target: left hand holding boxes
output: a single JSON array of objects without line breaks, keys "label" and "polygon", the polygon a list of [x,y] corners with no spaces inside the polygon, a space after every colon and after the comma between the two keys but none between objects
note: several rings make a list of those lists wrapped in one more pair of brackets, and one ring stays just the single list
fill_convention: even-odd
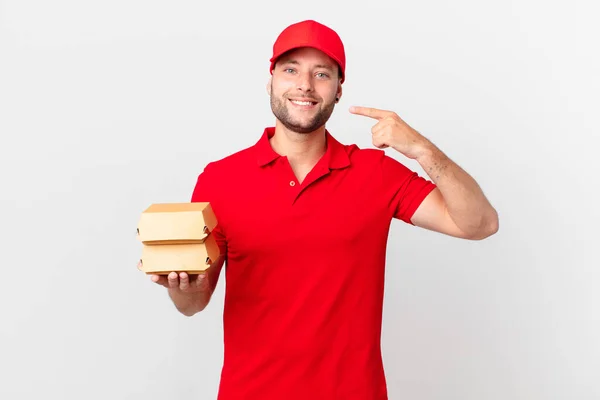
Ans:
[{"label": "left hand holding boxes", "polygon": [[199,274],[204,272],[216,261],[220,254],[218,245],[212,233],[218,223],[210,204],[206,202],[193,202],[189,203],[166,203],[152,204],[142,213],[137,230],[137,237],[142,243],[142,256],[137,268],[147,274],[160,275],[167,275],[171,272],[184,272],[188,274]]}]

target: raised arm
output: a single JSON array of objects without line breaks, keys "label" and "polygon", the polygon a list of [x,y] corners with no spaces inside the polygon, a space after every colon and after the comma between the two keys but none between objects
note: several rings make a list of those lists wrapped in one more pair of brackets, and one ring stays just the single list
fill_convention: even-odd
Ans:
[{"label": "raised arm", "polygon": [[473,240],[481,240],[498,232],[499,222],[498,215],[475,180],[426,138],[407,124],[394,112],[363,107],[352,107],[350,111],[355,114],[371,117],[378,121],[372,129],[373,144],[380,149],[391,147],[409,158],[418,161],[437,187],[430,192],[413,214],[411,222],[416,226],[456,237]]},{"label": "raised arm", "polygon": [[434,145],[429,144],[423,154],[417,157],[418,162],[437,186],[423,201],[410,220],[416,226],[461,238],[473,240],[479,240],[484,239],[496,233],[499,225],[497,212],[489,202],[476,181],[465,171],[451,160]]}]

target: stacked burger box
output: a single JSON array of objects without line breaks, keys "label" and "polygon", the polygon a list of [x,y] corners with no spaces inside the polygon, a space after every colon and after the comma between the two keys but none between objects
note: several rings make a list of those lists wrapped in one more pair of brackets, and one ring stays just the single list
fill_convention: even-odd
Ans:
[{"label": "stacked burger box", "polygon": [[192,202],[188,203],[163,203],[153,204],[143,211],[137,227],[137,238],[142,244],[142,252],[139,269],[147,274],[166,275],[173,271],[191,274],[198,274],[208,269],[220,255],[219,248],[212,232],[217,225],[217,219],[210,204],[206,202]]}]

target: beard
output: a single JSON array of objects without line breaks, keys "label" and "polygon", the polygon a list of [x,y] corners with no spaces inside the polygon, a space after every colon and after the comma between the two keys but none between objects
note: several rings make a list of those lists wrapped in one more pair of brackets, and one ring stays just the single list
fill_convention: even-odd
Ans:
[{"label": "beard", "polygon": [[316,114],[310,120],[302,120],[291,115],[288,108],[288,99],[285,97],[277,98],[271,94],[270,99],[271,109],[276,118],[289,130],[298,133],[309,133],[313,132],[324,125],[330,117],[335,107],[335,102],[325,103],[319,103],[321,107],[318,109]]}]

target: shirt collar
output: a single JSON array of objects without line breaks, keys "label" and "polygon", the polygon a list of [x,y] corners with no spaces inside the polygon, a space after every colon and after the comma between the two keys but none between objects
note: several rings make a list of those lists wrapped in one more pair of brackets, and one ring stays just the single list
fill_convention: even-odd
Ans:
[{"label": "shirt collar", "polygon": [[[350,161],[345,146],[338,141],[326,130],[325,132],[327,148],[324,157],[330,169],[336,169],[343,168],[350,165]],[[269,140],[275,133],[275,127],[267,127],[258,141],[254,146],[257,163],[261,168],[282,156],[275,152],[270,143]]]}]

